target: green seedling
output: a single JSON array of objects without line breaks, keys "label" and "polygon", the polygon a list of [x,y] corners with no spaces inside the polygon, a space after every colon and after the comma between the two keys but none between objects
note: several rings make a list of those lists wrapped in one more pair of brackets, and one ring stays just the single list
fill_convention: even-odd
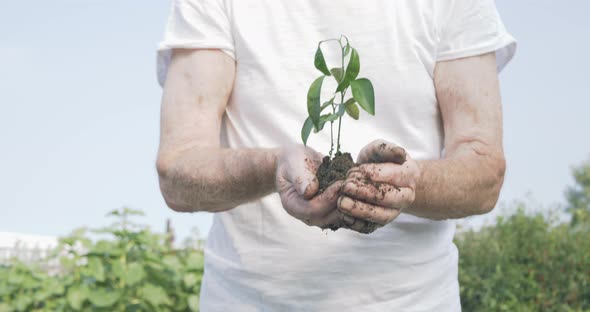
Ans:
[{"label": "green seedling", "polygon": [[[359,120],[359,107],[371,115],[375,115],[375,102],[374,89],[370,80],[366,78],[357,78],[360,71],[360,59],[358,51],[352,47],[346,36],[342,36],[338,39],[328,39],[319,42],[315,55],[314,63],[315,68],[323,74],[314,80],[309,89],[307,96],[307,106],[308,114],[301,131],[301,138],[306,146],[312,130],[316,133],[323,130],[326,123],[330,123],[331,144],[329,155],[330,159],[334,151],[334,122],[338,121],[336,144],[336,155],[340,154],[340,137],[342,125],[342,119],[346,113],[355,120]],[[340,67],[329,68],[322,51],[322,43],[337,41],[341,51]],[[331,76],[337,81],[337,87],[332,97],[322,104],[321,97],[322,86],[326,78]],[[349,88],[353,96],[345,100],[346,94]],[[349,56],[346,66],[344,60]]]}]

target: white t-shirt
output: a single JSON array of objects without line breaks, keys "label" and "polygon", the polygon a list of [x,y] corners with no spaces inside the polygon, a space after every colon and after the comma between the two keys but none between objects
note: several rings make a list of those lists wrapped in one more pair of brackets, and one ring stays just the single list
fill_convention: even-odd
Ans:
[{"label": "white t-shirt", "polygon": [[[311,82],[322,74],[314,68],[313,61],[318,41],[346,35],[360,55],[361,67],[360,77],[367,77],[373,82],[376,98],[376,116],[361,113],[361,120],[344,119],[342,125],[342,149],[355,155],[363,146],[375,139],[383,139],[402,145],[416,159],[439,159],[443,148],[443,128],[433,82],[433,72],[436,62],[496,51],[499,71],[515,53],[515,41],[506,31],[499,17],[493,0],[289,0],[173,0],[165,36],[158,49],[158,72],[160,84],[164,82],[172,48],[219,48],[236,60],[237,70],[234,88],[224,116],[221,135],[224,146],[235,148],[274,147],[301,142],[300,129],[307,116],[306,97]],[[390,224],[369,235],[343,230],[332,232],[309,227],[285,212],[276,193],[256,201],[215,215],[205,251],[205,272],[201,293],[201,311],[460,311],[457,250],[452,241],[455,230],[455,221],[434,221],[403,214]],[[329,149],[329,130],[310,136],[308,145],[325,154]],[[330,62],[330,47],[324,49]]]}]

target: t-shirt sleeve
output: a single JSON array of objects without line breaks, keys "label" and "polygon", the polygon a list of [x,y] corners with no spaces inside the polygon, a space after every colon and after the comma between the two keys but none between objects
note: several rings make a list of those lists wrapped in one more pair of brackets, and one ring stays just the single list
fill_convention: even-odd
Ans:
[{"label": "t-shirt sleeve", "polygon": [[507,31],[498,13],[494,0],[446,0],[445,9],[440,17],[439,30],[439,43],[437,51],[437,61],[444,61],[478,55],[492,52],[496,53],[498,71],[501,71],[514,55],[516,50],[516,41]]},{"label": "t-shirt sleeve", "polygon": [[158,81],[162,87],[166,79],[169,64],[171,59],[172,49],[178,48],[193,49],[219,49],[235,59],[234,43],[229,18],[221,0],[171,0],[171,8],[163,40],[160,43],[157,50],[157,69]]}]

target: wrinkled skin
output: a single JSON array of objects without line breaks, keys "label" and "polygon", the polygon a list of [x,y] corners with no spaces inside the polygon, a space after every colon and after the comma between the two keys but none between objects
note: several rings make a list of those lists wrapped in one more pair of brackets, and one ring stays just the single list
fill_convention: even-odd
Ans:
[{"label": "wrinkled skin", "polygon": [[363,233],[370,233],[396,219],[403,210],[411,206],[415,198],[416,183],[420,176],[420,169],[416,162],[406,153],[404,149],[392,143],[381,140],[376,140],[364,147],[359,154],[357,161],[360,165],[350,170],[342,188],[338,203],[338,209],[346,215],[353,218],[344,218],[347,228]]},{"label": "wrinkled skin", "polygon": [[336,228],[341,222],[342,214],[337,208],[337,202],[339,193],[344,181],[339,181],[334,183],[323,192],[318,195],[319,183],[315,174],[322,160],[323,155],[308,147],[301,145],[295,145],[282,151],[277,161],[276,184],[284,209],[292,216],[302,221],[307,225],[319,227],[323,229],[328,228]]}]

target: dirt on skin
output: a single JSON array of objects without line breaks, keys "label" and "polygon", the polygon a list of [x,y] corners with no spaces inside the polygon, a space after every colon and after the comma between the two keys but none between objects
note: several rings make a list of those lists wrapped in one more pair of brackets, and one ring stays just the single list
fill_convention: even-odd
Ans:
[{"label": "dirt on skin", "polygon": [[[340,180],[345,180],[348,171],[352,168],[356,166],[349,153],[337,153],[332,160],[328,155],[324,157],[322,163],[318,169],[316,175],[319,182],[319,193],[321,193],[334,182]],[[399,192],[399,187],[384,184],[377,182],[372,182],[369,172],[364,177],[358,178],[359,182],[363,181],[365,183],[372,184],[373,188],[374,199],[376,200],[384,198],[387,192],[391,192],[394,188]],[[393,158],[388,160],[391,162],[402,164],[406,161],[406,153],[404,149],[400,147],[392,147],[389,151]],[[365,234],[373,233],[380,226],[377,224],[366,220],[363,228],[358,231]],[[379,163],[383,161],[377,152],[377,155],[368,160],[369,163]],[[334,231],[344,226],[344,224],[330,224],[325,227]],[[382,151],[388,148],[386,144],[381,144],[378,148]]]},{"label": "dirt on skin", "polygon": [[[403,164],[406,160],[407,155],[405,150],[401,147],[396,146],[392,147],[388,147],[384,142],[378,146],[378,150],[382,153],[387,150],[389,157],[386,162],[392,162],[398,164]],[[382,163],[383,161],[380,153],[375,153],[367,160],[371,163]]]},{"label": "dirt on skin", "polygon": [[351,157],[350,153],[343,153],[337,152],[333,159],[328,156],[324,156],[322,163],[318,169],[316,175],[318,179],[319,183],[319,193],[321,193],[330,186],[333,182],[346,179],[346,175],[349,170],[356,165]]}]

